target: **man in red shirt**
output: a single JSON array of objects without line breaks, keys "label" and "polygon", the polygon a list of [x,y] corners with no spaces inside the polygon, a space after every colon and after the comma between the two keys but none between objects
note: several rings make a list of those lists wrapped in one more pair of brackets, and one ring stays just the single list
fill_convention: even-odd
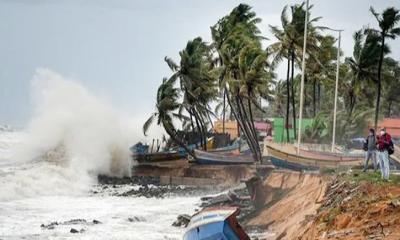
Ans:
[{"label": "man in red shirt", "polygon": [[380,134],[381,135],[377,136],[377,153],[379,161],[381,173],[382,178],[386,180],[390,179],[389,178],[389,158],[388,149],[390,145],[391,140],[391,136],[387,133],[385,128],[380,129]]}]

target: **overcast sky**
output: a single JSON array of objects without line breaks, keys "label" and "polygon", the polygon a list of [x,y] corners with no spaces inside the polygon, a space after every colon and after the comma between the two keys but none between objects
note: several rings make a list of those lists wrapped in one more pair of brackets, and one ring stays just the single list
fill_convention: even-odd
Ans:
[{"label": "overcast sky", "polygon": [[[143,1],[123,0],[0,0],[0,124],[24,126],[30,118],[31,113],[30,82],[34,73],[37,68],[48,68],[67,76],[75,77],[89,91],[111,103],[119,111],[141,119],[147,117],[154,109],[154,100],[157,87],[164,76],[170,76],[170,71],[163,60],[166,55],[177,59],[178,53],[190,39],[200,36],[207,41],[211,39],[209,28],[241,2],[248,3],[262,20],[260,27],[264,35],[271,39],[267,44],[274,41],[268,29],[268,25],[279,25],[282,8],[287,4],[301,3],[301,1],[264,0],[256,1],[248,1],[208,0],[204,1],[172,0],[149,0]],[[323,16],[319,24],[335,28],[345,29],[342,43],[345,55],[352,54],[352,34],[364,25],[377,26],[369,10],[372,4],[379,12],[390,5],[400,9],[400,0],[313,0],[312,17]],[[400,40],[390,41],[393,58],[400,60]]]}]

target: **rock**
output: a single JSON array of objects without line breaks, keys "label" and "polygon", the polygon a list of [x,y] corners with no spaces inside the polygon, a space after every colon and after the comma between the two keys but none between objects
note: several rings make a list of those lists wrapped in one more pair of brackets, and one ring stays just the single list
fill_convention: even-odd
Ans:
[{"label": "rock", "polygon": [[400,200],[398,199],[393,199],[390,203],[390,205],[394,207],[395,208],[396,208],[400,207]]},{"label": "rock", "polygon": [[178,216],[176,221],[171,225],[175,227],[179,227],[183,226],[186,227],[190,221],[191,217],[189,215],[185,214],[182,214]]},{"label": "rock", "polygon": [[95,219],[91,222],[93,222],[93,224],[100,224],[103,223]]},{"label": "rock", "polygon": [[128,218],[128,221],[131,222],[143,222],[146,220],[144,218],[135,216],[133,217]]},{"label": "rock", "polygon": [[62,224],[64,225],[68,225],[73,224],[71,225],[78,224],[84,224],[88,222],[84,219],[71,219],[71,220],[63,222]]},{"label": "rock", "polygon": [[71,228],[70,231],[70,233],[79,233],[79,231],[73,228]]},{"label": "rock", "polygon": [[41,224],[41,228],[49,229],[50,230],[55,229],[55,226],[59,225],[58,224],[58,222],[51,222],[50,224],[44,225],[46,224]]}]

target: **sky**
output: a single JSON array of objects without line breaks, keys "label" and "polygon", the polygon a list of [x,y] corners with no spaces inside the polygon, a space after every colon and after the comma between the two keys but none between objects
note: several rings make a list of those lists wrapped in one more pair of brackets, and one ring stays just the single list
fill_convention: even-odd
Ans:
[{"label": "sky", "polygon": [[[109,103],[119,112],[144,121],[154,110],[155,96],[157,88],[163,77],[170,76],[171,72],[164,61],[164,57],[168,56],[178,61],[178,54],[185,46],[188,40],[199,36],[207,41],[211,40],[209,28],[241,2],[249,4],[262,20],[260,27],[264,36],[268,37],[267,45],[275,41],[269,30],[268,25],[280,25],[280,14],[286,4],[302,3],[301,1],[271,0],[250,1],[206,0],[201,1],[175,0],[112,0],[0,0],[0,124],[8,124],[16,126],[26,126],[32,114],[31,80],[37,68],[47,68],[66,76],[74,78],[90,92]],[[352,33],[366,25],[376,27],[375,20],[368,9],[371,5],[379,12],[390,5],[400,9],[400,0],[310,0],[313,5],[312,17],[323,16],[319,24],[338,29],[344,29],[342,45],[345,56],[351,55],[353,46]],[[400,60],[400,40],[390,41],[393,58]],[[283,70],[277,73],[283,78]]]}]

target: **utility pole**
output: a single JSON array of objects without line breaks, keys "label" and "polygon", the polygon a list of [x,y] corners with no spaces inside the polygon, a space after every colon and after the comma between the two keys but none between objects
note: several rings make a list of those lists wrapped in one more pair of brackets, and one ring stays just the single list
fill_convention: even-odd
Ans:
[{"label": "utility pole", "polygon": [[338,32],[338,38],[337,57],[336,76],[335,90],[334,105],[333,125],[332,134],[332,143],[331,150],[333,153],[335,149],[336,127],[336,120],[337,104],[338,86],[339,76],[340,58],[341,37],[341,32],[344,30],[340,30],[330,29],[330,30]]},{"label": "utility pole", "polygon": [[[301,136],[302,120],[303,110],[304,98],[303,94],[304,92],[304,88],[305,68],[305,60],[307,41],[307,34],[308,22],[308,18],[309,0],[307,0],[306,3],[305,23],[304,32],[304,38],[302,62],[302,70],[301,79],[300,98],[299,123],[298,130],[297,149],[297,155],[299,155],[300,151]],[[293,130],[296,131],[296,129]]]}]

